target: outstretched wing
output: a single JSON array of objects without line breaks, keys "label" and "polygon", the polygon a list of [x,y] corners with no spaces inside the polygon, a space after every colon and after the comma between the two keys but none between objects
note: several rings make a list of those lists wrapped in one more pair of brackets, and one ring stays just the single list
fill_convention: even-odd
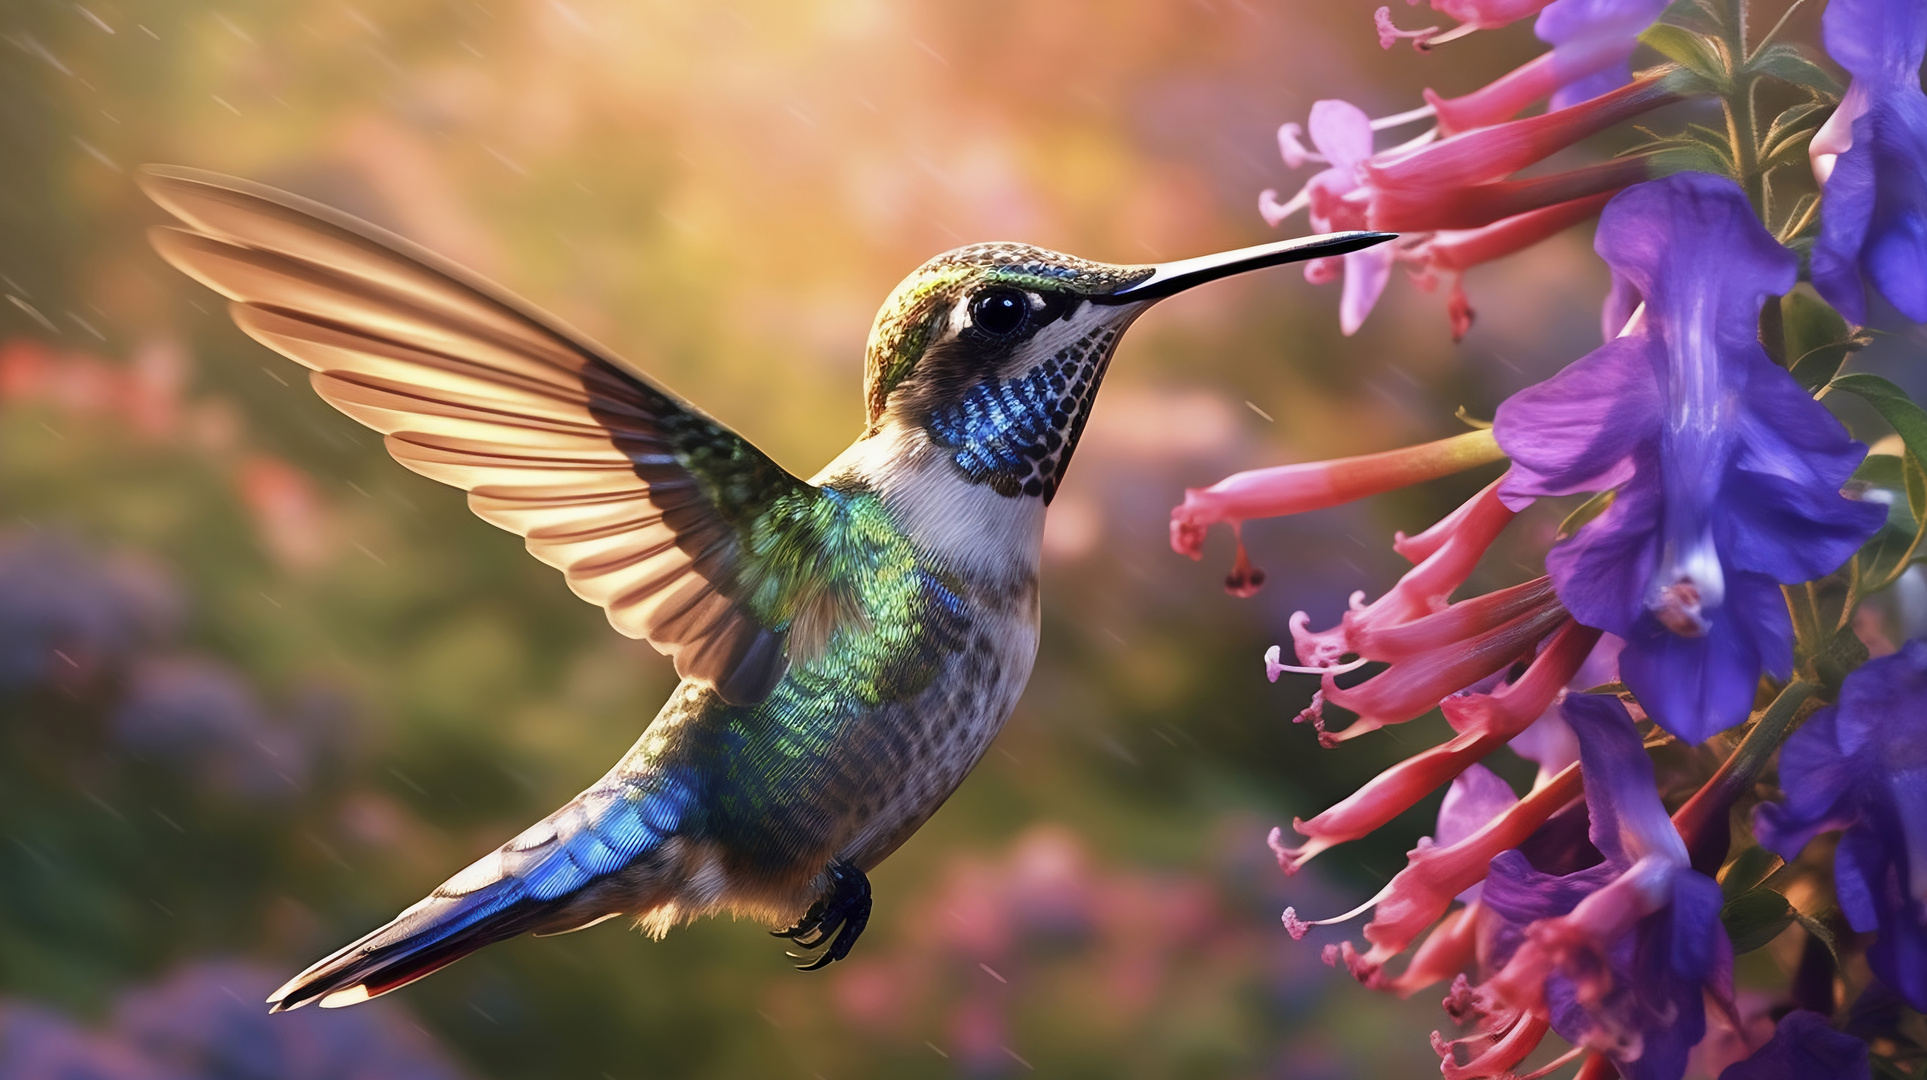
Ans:
[{"label": "outstretched wing", "polygon": [[778,504],[819,495],[738,435],[632,370],[604,348],[497,287],[397,236],[319,204],[247,181],[186,169],[148,166],[139,177],[143,190],[188,227],[154,229],[150,237],[166,261],[231,299],[232,317],[248,335],[311,369],[310,383],[333,406],[383,434],[391,455],[417,473],[465,489],[478,516],[525,537],[531,554],[563,571],[573,592],[605,608],[614,627],[671,655],[681,676],[709,680],[728,702],[751,703],[766,696],[786,670],[784,631],[768,611],[751,610],[757,568],[748,565],[744,544],[757,518]]}]

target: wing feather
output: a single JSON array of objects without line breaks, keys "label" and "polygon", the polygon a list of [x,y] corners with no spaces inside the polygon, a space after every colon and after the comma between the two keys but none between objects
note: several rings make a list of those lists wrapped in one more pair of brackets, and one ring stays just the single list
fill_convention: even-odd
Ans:
[{"label": "wing feather", "polygon": [[[750,607],[754,573],[742,541],[747,527],[775,499],[815,491],[740,438],[570,328],[464,269],[385,231],[310,201],[248,182],[191,170],[150,167],[139,178],[143,189],[185,226],[153,229],[153,244],[168,262],[229,298],[234,319],[244,333],[311,369],[310,382],[328,403],[383,435],[390,454],[414,472],[464,489],[478,517],[524,536],[532,555],[562,570],[573,592],[604,607],[613,626],[674,656],[679,674],[713,683],[727,700],[746,703],[765,697],[786,670],[786,619]],[[752,505],[722,505],[717,491],[749,492]]]}]

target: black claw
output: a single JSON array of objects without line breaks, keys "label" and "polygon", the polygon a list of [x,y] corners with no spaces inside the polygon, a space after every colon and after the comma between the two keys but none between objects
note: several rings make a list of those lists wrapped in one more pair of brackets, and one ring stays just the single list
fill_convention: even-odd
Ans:
[{"label": "black claw", "polygon": [[[785,930],[772,932],[774,936],[788,938],[806,951],[828,946],[810,962],[796,967],[802,971],[817,970],[846,957],[867,925],[872,906],[870,886],[864,874],[854,866],[839,860],[828,865],[829,890],[816,901],[797,924]],[[785,954],[798,961],[807,958],[794,952]]]}]

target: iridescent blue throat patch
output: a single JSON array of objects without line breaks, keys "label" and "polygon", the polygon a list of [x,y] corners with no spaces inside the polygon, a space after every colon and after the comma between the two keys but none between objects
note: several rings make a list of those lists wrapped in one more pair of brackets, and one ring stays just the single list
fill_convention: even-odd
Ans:
[{"label": "iridescent blue throat patch", "polygon": [[1048,505],[1057,490],[1087,419],[1099,383],[1117,342],[1116,329],[1093,331],[1020,378],[983,383],[970,389],[958,403],[935,411],[926,423],[933,441],[951,451],[956,466],[971,482],[987,484],[1004,496],[1041,496]]}]

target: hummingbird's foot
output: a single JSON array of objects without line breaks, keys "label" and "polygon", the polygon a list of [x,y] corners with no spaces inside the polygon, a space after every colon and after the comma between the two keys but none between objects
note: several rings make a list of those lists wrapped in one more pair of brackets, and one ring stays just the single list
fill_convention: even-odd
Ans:
[{"label": "hummingbird's foot", "polygon": [[[846,957],[866,926],[872,908],[871,889],[867,878],[857,867],[837,859],[827,867],[830,889],[811,906],[799,922],[785,930],[773,931],[771,935],[790,939],[803,949],[811,950],[828,945],[812,962],[798,966],[798,970],[807,971],[819,969]],[[788,953],[794,959],[806,959],[798,953]]]}]

